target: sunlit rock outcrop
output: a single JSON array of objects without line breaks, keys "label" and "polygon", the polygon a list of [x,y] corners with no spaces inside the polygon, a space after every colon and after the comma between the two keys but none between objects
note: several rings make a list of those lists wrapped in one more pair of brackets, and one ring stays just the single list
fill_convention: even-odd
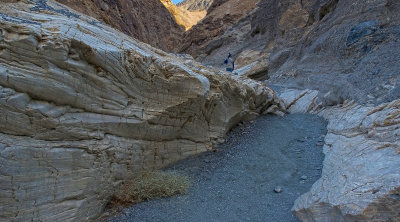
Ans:
[{"label": "sunlit rock outcrop", "polygon": [[177,4],[178,7],[184,8],[190,11],[203,11],[203,10],[207,11],[210,6],[212,5],[213,1],[214,0],[185,0]]},{"label": "sunlit rock outcrop", "polygon": [[175,56],[150,47],[90,18],[67,9],[51,1],[19,1],[11,3],[3,1],[0,7],[0,200],[0,220],[28,221],[32,220],[51,221],[83,221],[96,218],[124,180],[143,170],[160,168],[183,158],[211,149],[212,142],[222,137],[236,124],[268,111],[281,111],[280,104],[272,90],[263,84],[246,79],[233,78],[226,73],[218,73],[199,64],[189,58]]},{"label": "sunlit rock outcrop", "polygon": [[171,0],[160,0],[163,4],[174,17],[177,23],[185,28],[185,30],[189,30],[192,26],[196,25],[199,21],[205,17],[207,12],[206,10],[196,11],[190,11],[182,7],[179,7],[172,3]]}]

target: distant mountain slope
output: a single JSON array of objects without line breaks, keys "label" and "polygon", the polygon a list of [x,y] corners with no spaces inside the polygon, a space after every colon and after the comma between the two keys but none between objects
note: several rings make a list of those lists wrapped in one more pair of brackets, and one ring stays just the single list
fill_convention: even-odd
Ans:
[{"label": "distant mountain slope", "polygon": [[177,4],[177,6],[184,8],[190,11],[199,11],[208,10],[208,8],[212,5],[213,1],[214,0],[185,0],[180,3]]},{"label": "distant mountain slope", "polygon": [[76,0],[56,0],[58,2],[68,6],[77,11],[97,19],[123,32],[128,35],[153,46],[168,51],[172,51],[179,43],[181,41],[184,30],[180,25],[178,25],[174,18],[163,5],[159,0]]}]

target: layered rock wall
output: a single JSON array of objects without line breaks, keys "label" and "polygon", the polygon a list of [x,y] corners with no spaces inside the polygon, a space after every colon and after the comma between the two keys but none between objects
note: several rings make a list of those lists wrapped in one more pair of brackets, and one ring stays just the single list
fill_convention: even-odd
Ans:
[{"label": "layered rock wall", "polygon": [[222,137],[236,124],[272,109],[279,110],[280,105],[273,91],[263,84],[244,79],[234,79],[230,76],[205,67],[187,58],[174,56],[136,41],[121,33],[90,18],[72,11],[51,1],[19,1],[14,3],[4,2],[0,5],[0,200],[0,221],[79,221],[95,219],[100,213],[123,181],[144,170],[157,169],[189,156],[212,148],[212,142]]}]

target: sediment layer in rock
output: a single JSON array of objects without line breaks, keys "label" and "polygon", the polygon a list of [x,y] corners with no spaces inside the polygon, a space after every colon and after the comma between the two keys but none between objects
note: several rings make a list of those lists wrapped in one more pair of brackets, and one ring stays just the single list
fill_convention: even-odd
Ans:
[{"label": "sediment layer in rock", "polygon": [[12,220],[23,221],[37,220],[46,221],[82,221],[96,218],[123,181],[141,171],[160,168],[181,159],[210,149],[213,141],[224,136],[238,122],[253,118],[262,112],[279,111],[279,103],[273,91],[263,84],[246,79],[235,79],[226,73],[219,73],[185,57],[177,57],[139,42],[89,17],[79,14],[51,1],[20,1],[12,3],[3,1],[0,7],[0,200],[0,219],[8,221]]}]

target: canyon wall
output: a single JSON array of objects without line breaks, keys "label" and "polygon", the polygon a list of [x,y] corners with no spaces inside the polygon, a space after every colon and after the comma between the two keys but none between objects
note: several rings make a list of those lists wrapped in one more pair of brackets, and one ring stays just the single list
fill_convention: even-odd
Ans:
[{"label": "canyon wall", "polygon": [[[247,3],[251,12],[245,10],[238,16],[230,11],[238,11],[240,7],[235,8],[234,0],[221,0],[214,3],[205,19],[191,29],[187,36],[186,42],[180,50],[189,53],[204,64],[219,67],[229,51],[236,58],[240,58],[242,67],[248,65],[245,70],[255,70],[260,73],[249,73],[259,78],[263,73],[264,79],[269,78],[269,83],[298,88],[308,88],[317,90],[323,95],[327,95],[323,102],[326,106],[340,103],[347,99],[352,99],[364,104],[378,104],[391,101],[400,97],[400,78],[398,74],[400,67],[400,47],[398,43],[400,35],[400,2],[395,0],[351,1],[329,0],[286,0],[280,1],[260,0],[254,8],[256,1]],[[216,19],[212,12],[220,10],[223,16],[221,20]]]},{"label": "canyon wall", "polygon": [[213,1],[214,0],[185,0],[177,4],[177,6],[188,10],[191,11],[207,11],[210,6],[212,5]]},{"label": "canyon wall", "polygon": [[58,2],[68,6],[77,11],[94,18],[142,42],[144,42],[161,49],[165,51],[171,51],[178,46],[183,36],[184,30],[182,24],[178,24],[172,15],[165,7],[160,0],[55,0]]},{"label": "canyon wall", "polygon": [[192,26],[196,25],[199,21],[205,17],[207,12],[206,10],[196,11],[190,11],[186,9],[183,7],[179,7],[172,3],[171,0],[160,0],[163,4],[174,17],[176,21],[179,25],[184,26],[186,31],[189,30]]},{"label": "canyon wall", "polygon": [[211,149],[214,142],[225,135],[230,129],[240,122],[252,119],[261,113],[280,112],[281,105],[273,91],[264,84],[240,77],[236,77],[207,68],[187,57],[177,57],[139,42],[91,18],[78,13],[52,1],[3,1],[0,5],[0,200],[0,221],[83,221],[96,219],[115,192],[124,181],[145,170],[158,169],[186,157]]}]

